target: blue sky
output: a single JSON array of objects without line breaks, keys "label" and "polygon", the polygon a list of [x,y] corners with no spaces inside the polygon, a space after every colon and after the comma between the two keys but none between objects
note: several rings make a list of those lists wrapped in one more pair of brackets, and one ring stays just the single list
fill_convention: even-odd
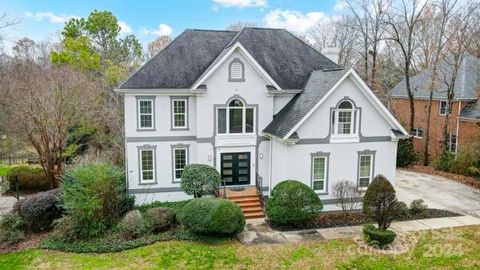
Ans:
[{"label": "blue sky", "polygon": [[173,0],[124,1],[106,0],[82,0],[78,1],[52,0],[37,1],[31,0],[0,0],[0,14],[6,13],[12,18],[20,19],[20,23],[6,33],[4,45],[4,50],[9,53],[14,41],[26,36],[38,41],[48,38],[57,38],[66,20],[72,17],[86,17],[94,9],[111,11],[120,21],[123,34],[134,33],[140,40],[144,46],[161,34],[170,34],[174,37],[187,28],[214,29],[223,29],[232,22],[243,21],[255,22],[260,26],[285,28],[298,32],[304,32],[315,23],[335,15],[339,5],[337,0],[193,0],[189,1]]}]

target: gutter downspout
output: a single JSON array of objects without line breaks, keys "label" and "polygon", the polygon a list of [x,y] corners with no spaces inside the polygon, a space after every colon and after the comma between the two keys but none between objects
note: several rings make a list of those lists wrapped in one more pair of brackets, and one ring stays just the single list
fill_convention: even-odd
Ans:
[{"label": "gutter downspout", "polygon": [[456,141],[455,154],[459,153],[458,152],[459,138],[459,132],[460,114],[462,102],[460,100],[458,104],[457,120],[456,123],[457,121],[456,132]]},{"label": "gutter downspout", "polygon": [[273,150],[273,137],[270,137],[269,161],[269,183],[268,194],[269,198],[271,197],[272,183],[272,172],[273,154],[272,156]]}]

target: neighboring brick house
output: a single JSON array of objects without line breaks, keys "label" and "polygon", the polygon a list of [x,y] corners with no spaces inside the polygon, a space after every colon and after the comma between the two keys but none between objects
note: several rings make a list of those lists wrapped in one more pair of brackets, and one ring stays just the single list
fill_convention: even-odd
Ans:
[{"label": "neighboring brick house", "polygon": [[[472,147],[479,138],[480,132],[480,101],[478,101],[480,94],[480,60],[470,55],[466,55],[462,62],[458,74],[454,90],[454,99],[449,110],[446,98],[446,84],[442,82],[442,86],[434,92],[431,114],[430,137],[429,153],[431,158],[437,157],[442,151],[443,132],[446,112],[450,110],[449,124],[448,128],[449,134],[449,149],[455,153]],[[425,135],[429,93],[428,86],[430,79],[430,70],[426,70],[412,77],[411,78],[411,87],[414,95],[415,117],[414,123],[415,130],[412,134],[414,137],[414,145],[415,151],[423,153]],[[409,127],[410,111],[409,102],[405,86],[405,80],[403,80],[393,88],[391,92],[391,108],[395,116],[405,127]],[[440,75],[449,74],[443,67]]]}]

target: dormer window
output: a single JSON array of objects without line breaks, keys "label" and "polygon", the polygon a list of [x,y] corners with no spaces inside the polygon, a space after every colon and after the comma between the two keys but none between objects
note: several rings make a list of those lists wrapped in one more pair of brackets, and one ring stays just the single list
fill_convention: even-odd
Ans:
[{"label": "dormer window", "polygon": [[231,82],[244,82],[245,80],[245,68],[243,63],[239,58],[235,58],[230,62],[229,67],[229,77],[228,81]]},{"label": "dormer window", "polygon": [[354,137],[358,135],[357,114],[357,110],[354,105],[352,101],[348,100],[344,100],[339,102],[336,108],[332,112],[332,136],[343,137]]}]

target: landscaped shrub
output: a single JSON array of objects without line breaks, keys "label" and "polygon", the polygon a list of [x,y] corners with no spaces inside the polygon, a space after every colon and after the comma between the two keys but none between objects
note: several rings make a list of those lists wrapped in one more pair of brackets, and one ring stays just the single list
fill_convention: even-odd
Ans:
[{"label": "landscaped shrub", "polygon": [[148,225],[149,229],[154,232],[158,232],[166,230],[173,226],[176,220],[175,212],[172,209],[164,207],[157,207],[149,209],[144,213],[144,217]]},{"label": "landscaped shrub", "polygon": [[180,219],[183,225],[184,225],[194,233],[210,235],[212,234],[233,235],[240,233],[244,228],[246,222],[244,215],[240,207],[233,202],[225,199],[217,198],[198,198],[192,200],[184,206],[180,214]]},{"label": "landscaped shrub", "polygon": [[363,201],[363,212],[367,218],[374,220],[378,223],[378,228],[382,230],[387,229],[398,214],[395,208],[397,201],[396,194],[395,190],[389,181],[385,177],[381,175],[377,175],[370,184],[364,196]]},{"label": "landscaped shrub", "polygon": [[409,209],[408,205],[404,202],[400,201],[397,201],[393,206],[392,210],[393,212],[394,219],[404,219],[408,218],[409,214]]},{"label": "landscaped shrub", "polygon": [[75,167],[66,171],[62,177],[63,183],[63,206],[67,214],[75,225],[79,238],[87,238],[97,236],[101,234],[106,230],[114,226],[123,215],[133,207],[133,199],[126,194],[125,175],[123,169],[109,164],[99,163],[81,163]]},{"label": "landscaped shrub", "polygon": [[414,163],[416,160],[416,154],[414,150],[413,144],[413,140],[412,138],[409,138],[405,139],[399,140],[397,150],[397,166],[401,167],[405,167],[410,165]]},{"label": "landscaped shrub", "polygon": [[63,217],[54,221],[54,225],[55,229],[52,236],[61,239],[65,241],[72,242],[79,239],[79,231],[78,233],[77,225],[73,219],[69,216],[63,216]]},{"label": "landscaped shrub", "polygon": [[363,226],[363,235],[365,240],[368,244],[373,246],[377,246],[380,248],[382,248],[389,244],[393,242],[396,236],[396,233],[390,230],[384,230],[376,228],[374,225],[370,224]]},{"label": "landscaped shrub", "polygon": [[0,217],[0,243],[15,243],[20,241],[24,238],[23,225],[24,225],[22,219],[18,213],[10,212]]},{"label": "landscaped shrub", "polygon": [[205,164],[190,164],[185,167],[182,176],[181,187],[184,192],[189,195],[193,195],[195,198],[199,198],[205,195],[213,194],[217,190],[221,183],[221,179],[220,175],[217,170],[213,167]]},{"label": "landscaped shrub", "polygon": [[62,190],[59,188],[48,191],[37,193],[37,194],[29,196],[17,202],[14,206],[14,210],[20,215],[24,222],[26,231],[38,232],[51,228],[54,220],[60,218],[62,214],[62,208],[60,204],[60,201]]},{"label": "landscaped shrub", "polygon": [[433,160],[431,165],[436,169],[441,171],[450,172],[452,167],[453,162],[455,158],[455,155],[449,151],[444,151],[437,159]]},{"label": "landscaped shrub", "polygon": [[172,209],[175,213],[177,215],[179,214],[181,210],[190,200],[184,200],[180,201],[173,201],[171,202],[167,201],[161,202],[163,201],[156,201],[138,206],[135,208],[142,212],[146,212],[149,209],[159,207],[164,207]]},{"label": "landscaped shrub", "polygon": [[138,210],[133,210],[126,213],[126,214],[117,225],[117,230],[126,236],[132,238],[137,238],[147,233],[148,232],[148,228],[145,221],[142,216],[141,212]]},{"label": "landscaped shrub", "polygon": [[21,191],[44,191],[50,189],[48,180],[42,168],[37,166],[23,165],[18,165],[10,168],[8,172],[6,177],[10,185],[10,191],[15,191],[15,181],[18,181],[18,189]]},{"label": "landscaped shrub", "polygon": [[410,208],[409,210],[410,214],[415,215],[424,215],[427,211],[428,207],[422,199],[417,199],[419,200],[413,200],[410,204]]},{"label": "landscaped shrub", "polygon": [[268,217],[273,223],[284,224],[295,224],[308,222],[316,218],[323,208],[322,202],[316,193],[308,186],[295,180],[286,180],[276,185],[272,191],[271,196],[267,202],[266,207],[266,213]]}]

